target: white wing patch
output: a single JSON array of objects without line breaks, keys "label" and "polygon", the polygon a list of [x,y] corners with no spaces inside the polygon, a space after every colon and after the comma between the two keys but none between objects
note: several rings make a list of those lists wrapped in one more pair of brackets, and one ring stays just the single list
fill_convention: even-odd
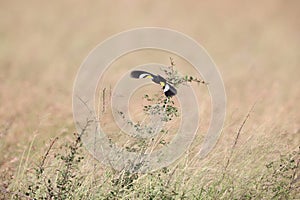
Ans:
[{"label": "white wing patch", "polygon": [[149,75],[149,74],[144,73],[139,75],[139,79],[145,78],[145,77]]},{"label": "white wing patch", "polygon": [[171,87],[167,84],[166,84],[164,89],[163,92],[167,92],[170,88]]}]

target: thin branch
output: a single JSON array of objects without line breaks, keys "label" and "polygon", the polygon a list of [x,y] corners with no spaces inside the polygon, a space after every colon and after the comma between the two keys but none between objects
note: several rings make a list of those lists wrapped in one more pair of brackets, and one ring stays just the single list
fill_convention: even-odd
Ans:
[{"label": "thin branch", "polygon": [[51,149],[52,149],[54,144],[58,139],[58,137],[55,137],[57,138],[53,138],[55,139],[51,142],[49,147],[46,152],[42,158],[42,160],[39,166],[40,172],[43,173],[45,161],[49,154]]},{"label": "thin branch", "polygon": [[106,89],[105,87],[102,91],[102,114],[105,113],[106,109]]},{"label": "thin branch", "polygon": [[257,103],[254,103],[251,108],[248,112],[246,116],[243,121],[238,130],[233,144],[231,150],[230,154],[225,165],[225,166],[224,170],[226,171],[229,165],[233,155],[234,149],[235,149],[240,136],[243,129],[250,116],[250,114],[253,110],[256,104]]}]

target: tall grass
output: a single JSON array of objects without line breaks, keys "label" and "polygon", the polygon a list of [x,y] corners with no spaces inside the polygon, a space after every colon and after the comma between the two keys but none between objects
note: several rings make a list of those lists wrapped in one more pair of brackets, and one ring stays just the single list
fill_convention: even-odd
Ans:
[{"label": "tall grass", "polygon": [[[144,174],[134,173],[127,171],[117,171],[109,167],[103,167],[90,157],[85,151],[79,138],[75,135],[73,141],[59,141],[60,139],[55,139],[50,142],[49,146],[36,164],[32,161],[20,167],[25,169],[24,174],[20,174],[10,180],[10,184],[5,187],[1,186],[1,199],[300,199],[299,191],[300,187],[299,176],[300,148],[292,152],[282,156],[278,159],[265,164],[264,169],[261,173],[252,176],[245,179],[241,178],[229,170],[225,172],[221,170],[212,172],[203,167],[202,169],[192,170],[186,167],[186,158],[183,158],[175,164],[151,173]],[[226,161],[223,166],[228,162]]]},{"label": "tall grass", "polygon": [[[161,200],[178,199],[273,199],[300,199],[300,147],[289,153],[283,153],[281,157],[271,162],[266,162],[262,165],[258,163],[260,171],[248,176],[242,174],[235,167],[234,162],[246,163],[241,160],[246,157],[235,149],[245,125],[251,113],[251,109],[238,128],[232,141],[233,145],[228,153],[224,155],[225,159],[217,164],[209,159],[196,163],[191,161],[192,155],[188,152],[180,159],[171,165],[156,171],[143,174],[126,169],[119,171],[111,167],[104,167],[88,154],[84,148],[81,139],[82,133],[73,135],[72,139],[64,138],[55,138],[50,141],[38,158],[30,156],[33,150],[34,138],[22,157],[18,170],[14,176],[5,173],[1,174],[2,184],[0,185],[1,199],[97,199],[157,199]],[[152,113],[153,110],[166,113],[166,121],[171,121],[179,115],[178,110],[172,101],[165,101],[160,95],[154,98],[144,95],[149,104],[155,102],[157,106],[149,105],[143,108],[145,113]],[[171,71],[165,71],[169,79],[174,85],[194,81],[198,83],[204,83],[199,79],[191,76],[181,77],[175,71],[172,64]],[[125,147],[128,151],[143,152],[150,146],[144,141],[138,139],[138,142]],[[144,132],[147,127],[128,121],[137,131]],[[168,143],[161,136],[154,144],[165,145]],[[241,158],[236,161],[232,159],[233,155]]]}]

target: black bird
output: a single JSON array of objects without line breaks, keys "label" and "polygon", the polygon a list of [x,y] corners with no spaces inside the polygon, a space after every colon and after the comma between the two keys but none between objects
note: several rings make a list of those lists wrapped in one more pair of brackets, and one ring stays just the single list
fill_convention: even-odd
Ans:
[{"label": "black bird", "polygon": [[164,93],[167,97],[171,97],[177,94],[177,90],[171,85],[168,83],[167,83],[166,79],[159,75],[154,75],[150,73],[149,72],[136,70],[131,72],[131,77],[133,78],[140,79],[145,78],[149,78],[155,83],[159,84],[164,88],[162,88]]}]

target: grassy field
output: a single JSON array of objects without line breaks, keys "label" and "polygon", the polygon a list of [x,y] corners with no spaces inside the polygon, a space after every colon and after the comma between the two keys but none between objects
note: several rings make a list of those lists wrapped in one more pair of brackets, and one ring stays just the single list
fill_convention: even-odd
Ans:
[{"label": "grassy field", "polygon": [[[300,145],[300,67],[300,27],[299,14],[300,2],[295,0],[287,1],[280,0],[247,1],[174,1],[168,0],[155,3],[151,1],[123,0],[116,3],[108,1],[39,1],[35,0],[23,1],[2,1],[0,3],[0,180],[0,198],[5,199],[161,199],[300,199],[299,149]],[[227,117],[222,134],[215,148],[204,161],[191,164],[188,154],[168,168],[147,175],[131,174],[124,171],[118,172],[103,166],[91,157],[74,135],[75,129],[72,116],[72,88],[78,68],[91,49],[111,35],[129,29],[144,26],[155,26],[175,29],[192,37],[205,47],[219,68],[226,88],[227,100]],[[169,65],[169,54],[155,53],[138,53],[115,63],[116,67],[123,65],[134,66],[146,62],[158,62]],[[200,91],[198,95],[202,101],[204,120],[199,130],[205,130],[209,123],[210,103],[206,94],[203,98]],[[251,115],[236,139],[239,128],[248,113]],[[178,71],[185,69],[178,64]],[[255,103],[254,110],[249,111]],[[129,108],[134,112],[136,108]]]}]

